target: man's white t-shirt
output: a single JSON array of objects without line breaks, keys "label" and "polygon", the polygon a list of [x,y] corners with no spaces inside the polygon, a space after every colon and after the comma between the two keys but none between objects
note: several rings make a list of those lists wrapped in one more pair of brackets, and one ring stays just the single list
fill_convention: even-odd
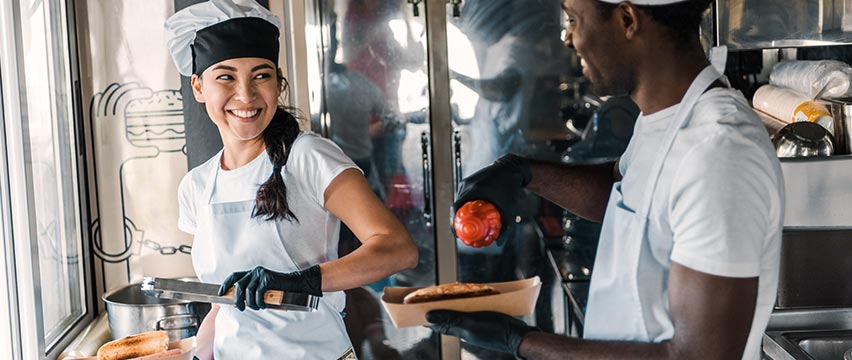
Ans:
[{"label": "man's white t-shirt", "polygon": [[[641,251],[639,263],[640,300],[645,313],[648,334],[653,341],[658,342],[672,338],[674,329],[668,311],[668,276],[672,261],[701,272],[718,276],[744,278],[759,277],[758,299],[751,330],[743,359],[759,359],[762,338],[776,298],[784,201],[784,187],[780,165],[765,129],[745,99],[737,90],[714,88],[704,93],[698,101],[686,126],[680,130],[664,164],[652,201],[646,239]],[[678,109],[676,105],[637,120],[632,140],[620,161],[624,206],[636,210],[642,198],[652,165],[661,150],[662,140]]]}]

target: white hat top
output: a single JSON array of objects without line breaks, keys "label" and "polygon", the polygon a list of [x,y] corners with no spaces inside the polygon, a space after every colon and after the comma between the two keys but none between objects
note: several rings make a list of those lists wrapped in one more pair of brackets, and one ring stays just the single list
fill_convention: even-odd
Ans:
[{"label": "white hat top", "polygon": [[254,0],[211,0],[190,6],[177,12],[165,22],[166,36],[167,45],[174,61],[181,75],[190,76],[193,72],[193,58],[191,46],[194,42],[198,31],[221,22],[235,18],[252,17],[259,18],[267,21],[280,30],[281,23],[277,16],[273,14]]}]

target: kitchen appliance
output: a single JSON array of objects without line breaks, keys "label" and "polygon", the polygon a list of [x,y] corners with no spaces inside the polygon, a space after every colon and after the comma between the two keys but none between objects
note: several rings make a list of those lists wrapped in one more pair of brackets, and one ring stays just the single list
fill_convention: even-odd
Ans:
[{"label": "kitchen appliance", "polygon": [[[141,291],[150,297],[162,299],[172,299],[190,301],[196,301],[209,303],[234,304],[233,289],[223,296],[217,295],[220,285],[189,281],[170,279],[146,277],[140,287]],[[320,298],[312,295],[301,293],[271,290],[264,293],[264,301],[269,309],[313,312],[318,308]]]},{"label": "kitchen appliance", "polygon": [[196,335],[202,321],[211,308],[210,304],[174,299],[157,298],[146,296],[142,291],[139,284],[131,284],[127,286],[108,293],[103,296],[107,312],[110,331],[112,339],[116,339],[152,330],[162,330],[168,334],[171,342]]}]

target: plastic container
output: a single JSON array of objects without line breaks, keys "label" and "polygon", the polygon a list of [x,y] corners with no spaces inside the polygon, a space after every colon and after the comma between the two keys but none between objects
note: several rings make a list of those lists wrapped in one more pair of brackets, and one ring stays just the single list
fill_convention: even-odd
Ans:
[{"label": "plastic container", "polygon": [[476,248],[484,247],[490,245],[499,237],[502,225],[501,220],[501,216],[497,208],[489,202],[478,200],[474,200],[466,203],[456,212],[453,223],[456,235],[464,244]]},{"label": "plastic container", "polygon": [[804,121],[816,123],[824,127],[830,133],[834,136],[834,120],[828,107],[821,102],[814,100],[792,90],[771,85],[764,85],[755,92],[753,100],[753,104],[755,108],[783,121],[788,122],[797,122]]}]

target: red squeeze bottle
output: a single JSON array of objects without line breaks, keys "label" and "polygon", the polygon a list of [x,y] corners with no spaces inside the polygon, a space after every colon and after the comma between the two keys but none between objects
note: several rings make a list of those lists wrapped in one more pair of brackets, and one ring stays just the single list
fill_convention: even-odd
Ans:
[{"label": "red squeeze bottle", "polygon": [[466,203],[456,211],[453,224],[457,237],[465,244],[475,248],[479,248],[487,246],[493,243],[499,236],[502,225],[501,220],[501,216],[497,208],[492,203],[480,200],[474,200]]}]

